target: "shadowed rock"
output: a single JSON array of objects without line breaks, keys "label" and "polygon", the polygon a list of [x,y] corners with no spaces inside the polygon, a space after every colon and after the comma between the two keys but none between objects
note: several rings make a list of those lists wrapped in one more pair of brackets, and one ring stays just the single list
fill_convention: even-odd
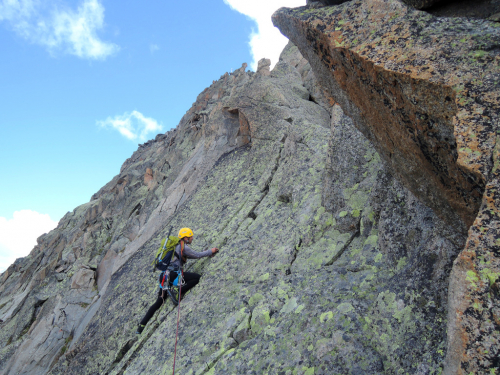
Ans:
[{"label": "shadowed rock", "polygon": [[491,285],[500,273],[497,237],[500,231],[497,166],[497,130],[499,118],[500,77],[498,68],[500,56],[498,24],[482,20],[439,18],[407,7],[397,1],[372,0],[368,1],[352,1],[339,6],[310,10],[306,8],[282,9],[273,15],[273,21],[297,46],[310,63],[316,75],[332,96],[353,119],[356,125],[371,141],[394,173],[418,198],[459,231],[470,234],[467,245],[455,262],[450,285],[447,365],[445,373],[483,373],[498,366],[500,331],[498,315],[499,300],[491,291]]}]

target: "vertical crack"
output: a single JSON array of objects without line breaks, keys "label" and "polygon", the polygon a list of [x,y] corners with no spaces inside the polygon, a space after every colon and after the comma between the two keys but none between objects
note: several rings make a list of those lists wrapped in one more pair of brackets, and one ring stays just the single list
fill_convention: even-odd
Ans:
[{"label": "vertical crack", "polygon": [[233,343],[232,343],[227,347],[214,353],[215,357],[210,360],[211,361],[205,363],[205,372],[202,374],[207,374],[210,370],[216,366],[221,357],[225,355],[229,350],[233,349],[238,346],[238,344],[233,338]]},{"label": "vertical crack", "polygon": [[359,223],[356,229],[352,234],[348,241],[347,241],[336,255],[332,257],[332,259],[326,263],[325,262],[325,266],[330,266],[334,263],[342,256],[345,251],[350,245],[354,239],[354,238],[360,234]]},{"label": "vertical crack", "polygon": [[183,189],[183,191],[182,195],[180,199],[177,203],[175,208],[174,213],[177,212],[178,208],[184,201],[185,195],[186,195],[185,193],[185,189]]},{"label": "vertical crack", "polygon": [[[251,328],[247,328],[245,338],[239,342],[234,336],[236,334],[236,330],[229,335],[229,339],[233,341],[229,343],[229,346],[225,347],[214,353],[211,355],[213,356],[209,361],[205,362],[205,371],[201,374],[206,374],[217,365],[218,361],[229,351],[239,346],[243,342],[251,338]],[[251,327],[252,314],[254,313],[250,309],[247,319],[248,323],[248,327]]]},{"label": "vertical crack", "polygon": [[[159,327],[176,308],[172,308],[161,320],[156,319],[150,323],[152,328],[142,333],[140,338],[136,336],[128,340],[120,349],[115,357],[115,359],[108,370],[104,375],[123,375],[129,366],[137,357],[143,346],[156,331]],[[122,367],[114,368],[121,363],[125,358],[127,361],[120,366]],[[134,348],[134,344],[139,341],[139,344]],[[167,301],[163,302],[167,304]],[[126,357],[128,356],[128,360]],[[129,350],[134,349],[131,351]]]},{"label": "vertical crack", "polygon": [[292,259],[290,265],[290,267],[286,270],[285,274],[290,276],[291,272],[291,268],[296,259],[298,255],[299,249],[302,245],[302,238],[299,238],[299,241],[297,245],[295,246],[294,251],[292,255]]},{"label": "vertical crack", "polygon": [[[250,211],[248,215],[248,217],[252,218],[254,221],[257,217],[255,210],[258,207],[268,194],[270,190],[270,186],[274,178],[275,174],[279,168],[280,163],[281,159],[282,150],[281,149],[275,161],[275,164],[271,172],[269,177],[265,183],[264,187],[261,191],[263,194]],[[284,143],[287,137],[286,134],[281,142]]]}]

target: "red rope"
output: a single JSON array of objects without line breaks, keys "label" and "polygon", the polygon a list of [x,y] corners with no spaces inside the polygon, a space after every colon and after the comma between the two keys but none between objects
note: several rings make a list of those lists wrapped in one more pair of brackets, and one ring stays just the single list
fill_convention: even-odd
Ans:
[{"label": "red rope", "polygon": [[179,324],[180,316],[180,307],[181,293],[183,278],[183,273],[181,270],[181,274],[182,276],[180,281],[179,279],[179,294],[178,299],[179,297],[178,304],[178,309],[177,326],[176,337],[174,353],[174,358],[173,371],[172,375],[174,375],[175,371],[176,356],[176,352],[178,337]]}]

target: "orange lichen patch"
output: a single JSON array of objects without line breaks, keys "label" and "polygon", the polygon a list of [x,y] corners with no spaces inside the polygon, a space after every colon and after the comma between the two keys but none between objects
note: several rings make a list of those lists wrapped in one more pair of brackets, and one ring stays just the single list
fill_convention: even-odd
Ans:
[{"label": "orange lichen patch", "polygon": [[[491,130],[491,119],[482,115],[489,110],[475,102],[489,90],[478,92],[468,84],[475,82],[485,75],[485,71],[492,71],[486,60],[482,67],[469,64],[462,52],[448,49],[457,41],[455,35],[436,35],[425,30],[426,25],[434,26],[432,17],[423,13],[413,13],[395,2],[387,1],[371,1],[369,5],[356,1],[348,8],[334,7],[323,13],[317,11],[303,16],[298,12],[292,16],[290,24],[294,24],[293,33],[302,32],[302,38],[309,42],[317,59],[324,66],[323,71],[331,73],[335,81],[334,85],[339,87],[359,110],[364,134],[375,140],[379,151],[390,159],[399,149],[400,159],[408,161],[398,170],[404,177],[405,171],[412,169],[412,158],[429,164],[429,151],[433,154],[430,158],[445,169],[445,174],[437,173],[435,167],[429,169],[436,184],[431,190],[441,190],[452,209],[462,217],[465,223],[471,224],[479,207],[481,196],[488,170],[494,134]],[[447,112],[447,118],[442,119],[440,113],[446,98],[454,100],[454,113]],[[432,89],[428,94],[423,92],[431,82],[447,90],[446,96],[435,96]],[[437,129],[429,129],[429,125],[422,124],[421,116],[434,123],[436,117],[442,120]],[[459,41],[469,48],[477,41],[472,34]],[[449,146],[443,148],[441,143],[432,138],[437,136],[449,139]],[[405,128],[406,142],[400,139],[398,128]],[[284,14],[278,14],[274,17],[277,24],[286,22],[278,20]],[[447,129],[452,129],[451,137],[443,136]],[[418,93],[420,103],[411,103],[416,99],[414,93]],[[473,196],[459,200],[466,195],[469,190]],[[426,197],[420,197],[435,207]],[[413,17],[410,23],[404,16]],[[449,153],[450,147],[457,150]],[[387,101],[393,107],[388,109]],[[380,122],[391,125],[383,126]]]},{"label": "orange lichen patch", "polygon": [[[454,107],[450,99],[455,96],[451,88],[430,84],[426,79],[431,73],[420,74],[418,79],[388,71],[373,64],[367,59],[348,50],[330,46],[329,65],[343,69],[332,69],[335,80],[341,89],[346,92],[353,104],[360,109],[362,118],[372,126],[371,131],[378,144],[384,145],[385,151],[391,159],[393,153],[401,154],[403,150],[405,155],[396,155],[398,159],[402,157],[413,160],[414,169],[421,173],[425,168],[429,170],[428,176],[435,179],[435,183],[439,186],[439,175],[445,174],[448,183],[446,187],[448,198],[455,210],[463,215],[464,221],[471,223],[473,219],[482,194],[478,192],[474,197],[478,203],[474,204],[472,211],[466,206],[460,204],[461,191],[475,190],[465,176],[469,173],[455,163],[456,157],[453,153],[453,126],[451,122],[454,114]],[[448,137],[436,134],[440,131],[449,133]],[[437,164],[432,165],[432,160],[438,160]],[[446,165],[445,169],[439,169]]]},{"label": "orange lichen patch", "polygon": [[147,168],[144,177],[144,184],[146,184],[147,186],[148,182],[149,182],[153,180],[153,171],[149,168]]},{"label": "orange lichen patch", "polygon": [[334,105],[338,104],[334,99],[333,97],[329,96],[327,96],[328,102],[330,106],[334,106]]},{"label": "orange lichen patch", "polygon": [[312,12],[302,9],[278,11],[273,17],[274,22],[298,47],[311,64],[316,75],[347,114],[353,118],[357,127],[369,138],[400,180],[421,200],[452,225],[461,219],[470,232],[466,248],[455,261],[455,266],[467,275],[452,284],[460,287],[453,315],[448,361],[458,373],[488,373],[495,359],[500,357],[500,325],[490,306],[500,309],[499,296],[484,276],[500,273],[500,161],[497,131],[500,120],[500,52],[499,46],[500,30],[496,24],[482,20],[435,18],[428,14],[410,9],[395,0],[354,0],[342,5]]}]

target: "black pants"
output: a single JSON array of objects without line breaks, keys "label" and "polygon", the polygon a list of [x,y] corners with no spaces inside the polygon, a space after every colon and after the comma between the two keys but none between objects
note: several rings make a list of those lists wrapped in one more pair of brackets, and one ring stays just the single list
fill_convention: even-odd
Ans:
[{"label": "black pants", "polygon": [[[167,292],[160,289],[158,293],[158,297],[156,301],[149,309],[144,317],[140,323],[142,325],[146,325],[154,314],[161,306],[165,300],[169,298],[166,293]],[[182,292],[181,299],[183,295],[184,296],[187,291],[193,287],[198,284],[201,275],[195,273],[187,272],[183,272],[185,285],[182,286],[181,291]],[[173,272],[170,275],[170,281],[174,281],[177,276],[177,273]]]}]

